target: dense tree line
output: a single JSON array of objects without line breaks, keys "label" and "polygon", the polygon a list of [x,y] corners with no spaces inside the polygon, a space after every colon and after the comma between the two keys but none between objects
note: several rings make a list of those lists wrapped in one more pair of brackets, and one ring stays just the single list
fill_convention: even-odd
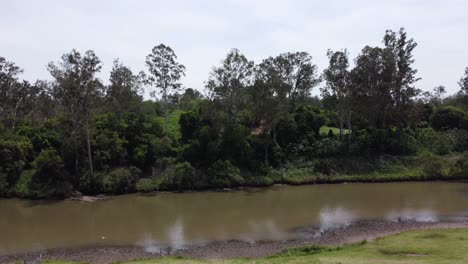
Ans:
[{"label": "dense tree line", "polygon": [[[40,197],[61,197],[78,194],[117,193],[140,191],[221,188],[259,184],[293,160],[318,160],[315,167],[319,173],[329,174],[331,165],[323,159],[354,156],[443,154],[466,151],[468,143],[468,66],[459,83],[461,90],[454,95],[446,96],[445,87],[437,86],[433,92],[423,92],[414,86],[418,79],[413,56],[417,44],[402,28],[397,32],[386,30],[381,47],[365,46],[354,60],[354,67],[350,68],[349,52],[328,50],[329,66],[321,73],[307,52],[288,52],[254,63],[235,48],[213,69],[206,84],[206,96],[191,88],[183,88],[180,80],[186,71],[172,49],[164,44],[156,46],[146,58],[147,72],[136,73],[115,59],[108,85],[97,77],[103,64],[93,51],[80,52],[73,50],[47,66],[52,81],[37,80],[34,84],[20,79],[22,68],[0,56],[0,196]],[[143,89],[150,89],[153,100],[143,100]],[[310,95],[320,85],[321,98]],[[462,161],[459,169],[466,172],[468,161]]]}]

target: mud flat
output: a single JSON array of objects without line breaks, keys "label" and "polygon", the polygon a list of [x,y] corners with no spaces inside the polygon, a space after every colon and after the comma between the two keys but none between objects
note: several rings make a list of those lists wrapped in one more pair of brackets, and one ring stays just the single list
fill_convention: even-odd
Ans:
[{"label": "mud flat", "polygon": [[303,238],[299,239],[282,241],[263,241],[249,242],[236,240],[209,242],[209,243],[187,246],[179,249],[132,246],[110,247],[101,246],[97,247],[52,249],[39,252],[31,252],[0,256],[0,263],[9,263],[17,261],[36,259],[42,253],[42,260],[58,260],[90,263],[95,264],[113,263],[119,261],[127,261],[135,259],[150,258],[161,256],[174,255],[205,259],[222,259],[246,257],[253,258],[265,257],[282,251],[287,248],[300,246],[308,244],[327,245],[336,245],[353,243],[365,240],[371,241],[376,238],[411,230],[426,229],[468,228],[468,220],[452,222],[428,222],[404,221],[360,220],[344,226],[322,230],[316,226],[307,226],[297,228],[293,231],[303,233]]}]

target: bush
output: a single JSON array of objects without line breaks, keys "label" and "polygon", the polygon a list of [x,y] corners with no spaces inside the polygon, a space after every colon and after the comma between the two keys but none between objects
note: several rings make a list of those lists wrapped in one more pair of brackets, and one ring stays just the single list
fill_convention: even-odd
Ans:
[{"label": "bush", "polygon": [[156,179],[152,178],[141,178],[136,184],[136,190],[140,192],[150,192],[159,190],[160,184],[161,184],[161,180]]},{"label": "bush", "polygon": [[32,177],[31,188],[35,190],[38,198],[51,196],[64,197],[71,193],[71,185],[68,180],[68,175],[64,169],[63,161],[55,149],[46,149],[41,151],[34,161],[33,163],[33,167],[36,171]]},{"label": "bush", "polygon": [[163,187],[167,189],[174,190],[174,189],[179,191],[186,190],[192,190],[198,188],[201,181],[197,181],[197,173],[195,169],[191,165],[189,162],[182,162],[168,168],[166,170],[164,173],[166,178],[164,182],[163,181],[164,186]]},{"label": "bush", "polygon": [[6,196],[8,189],[14,186],[16,182],[19,178],[23,169],[28,163],[29,157],[31,156],[33,148],[31,142],[23,137],[13,137],[15,138],[4,139],[6,140],[0,138],[0,196]]},{"label": "bush", "polygon": [[444,175],[444,162],[441,158],[437,157],[432,157],[425,162],[423,166],[423,171],[425,178],[430,179],[438,179],[443,177]]},{"label": "bush", "polygon": [[220,161],[220,160],[212,164],[212,165],[208,170],[208,181],[211,186],[219,188],[228,188],[238,186],[243,184],[244,180],[240,174],[240,170],[236,167],[232,165],[230,161]]},{"label": "bush", "polygon": [[450,132],[444,132],[436,131],[431,128],[416,129],[416,137],[418,141],[419,145],[419,151],[427,150],[437,155],[443,155],[448,154],[452,150],[455,143],[454,141],[455,139]]},{"label": "bush", "polygon": [[106,193],[110,193],[115,194],[125,193],[133,191],[136,189],[136,183],[140,176],[141,172],[138,168],[134,167],[129,167],[127,168],[120,168],[114,169],[108,173],[102,176],[102,191]]},{"label": "bush", "polygon": [[468,127],[468,118],[466,113],[462,110],[458,108],[452,106],[448,106],[437,110],[432,117],[431,121],[434,128],[440,130],[457,129],[463,129]]}]

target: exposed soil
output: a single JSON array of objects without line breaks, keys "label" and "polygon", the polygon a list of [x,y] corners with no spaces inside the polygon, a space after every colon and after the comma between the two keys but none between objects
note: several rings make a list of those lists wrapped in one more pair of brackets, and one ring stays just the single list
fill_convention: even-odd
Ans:
[{"label": "exposed soil", "polygon": [[393,222],[389,221],[367,220],[360,220],[348,226],[332,229],[321,232],[314,226],[297,228],[293,231],[309,234],[302,239],[282,241],[261,241],[252,243],[234,240],[226,241],[211,242],[206,244],[190,246],[183,249],[175,250],[168,249],[160,250],[156,250],[152,253],[141,247],[134,246],[120,247],[94,247],[67,249],[52,249],[42,252],[31,252],[12,255],[0,256],[0,263],[10,263],[15,261],[32,260],[37,259],[42,253],[42,260],[61,260],[81,262],[96,264],[112,263],[118,261],[126,261],[137,259],[156,257],[166,255],[175,255],[206,259],[220,259],[246,257],[253,258],[263,257],[277,253],[291,247],[295,247],[308,244],[329,245],[335,245],[359,242],[364,240],[371,241],[378,237],[399,233],[405,231],[419,229],[460,228],[468,228],[468,221],[456,222],[440,222],[434,223],[410,221],[401,221]]}]

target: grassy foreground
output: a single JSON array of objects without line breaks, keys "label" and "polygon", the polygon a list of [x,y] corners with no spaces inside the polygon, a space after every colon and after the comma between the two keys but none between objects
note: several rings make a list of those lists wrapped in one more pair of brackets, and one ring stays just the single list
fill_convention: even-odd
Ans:
[{"label": "grassy foreground", "polygon": [[[167,257],[147,260],[143,260],[128,262],[128,264],[163,264],[161,263],[200,264],[210,263],[219,264],[238,264],[289,263],[293,264],[306,263],[354,264],[395,263],[401,264],[414,263],[468,263],[468,229],[442,229],[440,230],[423,230],[407,232],[378,239],[374,242],[357,244],[340,247],[322,247],[310,246],[301,248],[291,249],[281,254],[261,259],[239,259],[217,260],[202,260],[174,257]],[[45,263],[66,264],[63,262],[47,262]]]}]

